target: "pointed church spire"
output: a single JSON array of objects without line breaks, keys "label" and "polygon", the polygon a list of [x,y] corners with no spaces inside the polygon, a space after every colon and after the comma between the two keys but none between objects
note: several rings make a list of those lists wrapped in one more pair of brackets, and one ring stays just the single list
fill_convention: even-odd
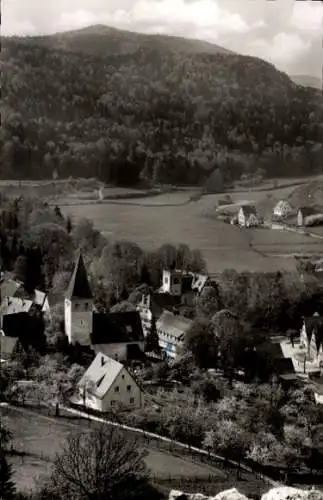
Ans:
[{"label": "pointed church spire", "polygon": [[79,251],[77,260],[74,269],[66,294],[66,298],[70,299],[74,298],[91,299],[93,298],[92,292],[89,283],[86,270],[81,251]]}]

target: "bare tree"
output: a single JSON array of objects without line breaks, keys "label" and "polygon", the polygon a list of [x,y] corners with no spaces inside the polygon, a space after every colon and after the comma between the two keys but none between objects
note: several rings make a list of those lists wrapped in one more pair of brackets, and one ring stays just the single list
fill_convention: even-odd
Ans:
[{"label": "bare tree", "polygon": [[152,498],[144,494],[148,484],[148,471],[143,460],[145,453],[136,444],[117,429],[103,425],[92,431],[79,433],[68,438],[67,444],[62,453],[56,457],[50,481],[50,488],[58,497],[68,500],[111,500]]}]

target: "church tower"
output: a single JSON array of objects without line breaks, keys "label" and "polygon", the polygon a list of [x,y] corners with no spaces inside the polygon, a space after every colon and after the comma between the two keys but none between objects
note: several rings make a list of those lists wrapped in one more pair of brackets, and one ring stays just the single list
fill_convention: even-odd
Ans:
[{"label": "church tower", "polygon": [[92,319],[94,308],[94,304],[93,295],[89,283],[86,270],[81,252],[79,253],[71,279],[65,296],[65,302],[64,306],[65,310],[65,332],[71,345],[77,342],[82,345],[90,345],[91,341],[90,336],[92,332]]}]

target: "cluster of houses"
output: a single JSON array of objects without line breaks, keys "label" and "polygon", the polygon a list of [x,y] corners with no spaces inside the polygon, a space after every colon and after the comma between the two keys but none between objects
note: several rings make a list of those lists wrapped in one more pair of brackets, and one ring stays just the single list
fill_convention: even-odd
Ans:
[{"label": "cluster of houses", "polygon": [[239,206],[238,210],[234,215],[230,214],[231,211],[222,206],[218,209],[219,217],[233,225],[237,225],[244,228],[251,228],[263,226],[272,228],[273,229],[281,229],[287,227],[308,227],[323,224],[323,211],[321,207],[315,206],[308,206],[293,208],[287,200],[280,200],[274,207],[269,217],[264,219],[259,213],[255,205],[250,203],[245,203]]},{"label": "cluster of houses", "polygon": [[[179,308],[184,305],[192,305],[196,296],[211,282],[211,278],[205,275],[171,269],[164,269],[160,288],[153,291],[145,288],[135,311],[99,313],[95,308],[93,295],[82,255],[79,253],[70,282],[64,297],[65,331],[69,344],[78,344],[92,350],[94,359],[79,382],[79,392],[74,402],[105,413],[120,404],[133,408],[141,407],[144,403],[144,393],[136,379],[129,362],[155,358],[172,360],[180,358],[186,333],[192,327],[192,320],[179,314]],[[31,294],[27,294],[21,282],[2,276],[0,283],[0,363],[5,362],[29,346],[38,348],[45,322],[51,320],[51,298],[45,293],[37,289]],[[304,318],[301,332],[294,331],[289,337],[273,337],[271,343],[272,350],[271,357],[278,375],[282,383],[290,385],[301,380],[305,383],[310,383],[318,403],[323,403],[323,381],[321,377],[323,362],[323,317],[317,313],[312,316]],[[153,333],[157,339],[157,345],[148,347],[148,339]]]},{"label": "cluster of houses", "polygon": [[312,390],[316,403],[323,404],[323,379],[322,375],[323,361],[323,315],[316,312],[311,316],[303,317],[303,322],[300,331],[294,330],[290,330],[286,336],[272,336],[269,348],[269,352],[279,378],[281,383],[288,387],[302,385]]},{"label": "cluster of houses", "polygon": [[[80,403],[92,408],[104,411],[119,403],[133,407],[137,407],[143,405],[143,394],[133,375],[126,367],[130,361],[141,361],[150,357],[159,359],[176,358],[181,354],[186,333],[192,325],[192,320],[180,315],[177,309],[184,304],[192,304],[196,295],[200,293],[209,280],[207,276],[172,269],[163,271],[161,287],[156,291],[144,291],[135,311],[99,313],[95,308],[93,296],[82,254],[79,253],[72,276],[64,296],[64,319],[65,331],[69,344],[90,348],[96,356],[80,382]],[[14,354],[29,347],[39,347],[46,321],[51,321],[51,297],[37,289],[31,294],[27,294],[22,283],[3,276],[0,285],[0,361],[4,362],[11,358]],[[154,330],[157,337],[157,344],[153,351],[147,351],[147,338]]]}]

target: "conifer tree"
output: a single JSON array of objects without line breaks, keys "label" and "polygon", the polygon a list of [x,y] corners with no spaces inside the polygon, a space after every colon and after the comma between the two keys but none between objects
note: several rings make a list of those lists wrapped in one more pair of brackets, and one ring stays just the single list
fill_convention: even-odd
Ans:
[{"label": "conifer tree", "polygon": [[4,451],[0,449],[0,499],[5,500],[13,499],[15,496],[15,490],[16,490],[14,482],[12,481],[12,477],[13,473],[11,464],[8,464]]}]

